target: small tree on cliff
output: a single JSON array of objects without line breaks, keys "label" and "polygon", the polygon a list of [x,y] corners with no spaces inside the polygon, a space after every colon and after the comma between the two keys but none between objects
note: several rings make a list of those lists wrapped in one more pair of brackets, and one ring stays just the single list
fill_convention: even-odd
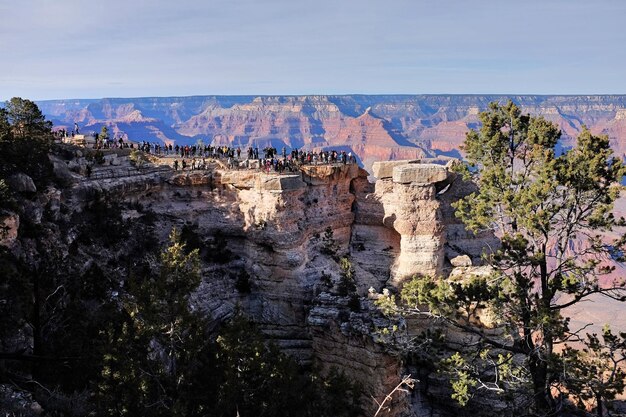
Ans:
[{"label": "small tree on cliff", "polygon": [[8,122],[10,123],[13,136],[18,139],[28,138],[29,139],[51,139],[52,122],[46,120],[44,115],[35,103],[30,100],[17,97],[12,97],[6,104],[6,113],[8,117]]},{"label": "small tree on cliff", "polygon": [[8,116],[8,112],[5,108],[0,108],[0,144],[9,140],[12,136],[11,127]]},{"label": "small tree on cliff", "polygon": [[0,145],[2,150],[0,154],[0,177],[10,175],[16,172],[23,172],[31,176],[40,185],[50,180],[51,166],[48,156],[53,137],[51,131],[52,123],[46,120],[38,106],[30,100],[15,97],[5,103],[5,108],[0,110]]},{"label": "small tree on cliff", "polygon": [[[625,173],[623,163],[613,156],[607,137],[595,136],[584,128],[575,147],[559,156],[555,149],[561,133],[556,126],[542,118],[523,115],[516,105],[510,102],[502,106],[492,102],[488,111],[481,114],[482,129],[467,133],[464,149],[473,169],[467,172],[478,184],[479,190],[456,203],[456,214],[472,232],[492,230],[501,238],[501,247],[484,258],[494,271],[489,278],[467,277],[463,283],[417,278],[405,286],[401,296],[406,304],[416,313],[419,305],[429,305],[429,311],[471,334],[475,342],[472,355],[455,354],[446,362],[458,371],[452,382],[460,403],[467,402],[474,387],[502,392],[508,387],[503,381],[508,376],[523,387],[526,380],[532,396],[531,407],[537,415],[552,415],[559,406],[553,391],[567,383],[562,376],[564,357],[573,353],[571,349],[559,353],[555,346],[578,336],[569,329],[569,319],[561,314],[563,309],[596,294],[623,300],[620,282],[600,283],[599,278],[612,272],[614,261],[623,261],[624,237],[610,244],[599,236],[599,232],[611,230],[619,224],[610,212],[619,192],[619,183]],[[473,325],[472,320],[480,309],[490,307],[496,325],[504,330],[499,334]]]},{"label": "small tree on cliff", "polygon": [[618,395],[623,393],[626,386],[626,372],[623,367],[626,360],[626,333],[614,334],[608,325],[605,325],[600,336],[596,333],[588,334],[582,350],[567,347],[564,356],[564,374],[568,388],[573,389],[580,408],[585,408],[585,402],[591,405],[595,405],[597,417],[604,417],[606,408],[605,402],[612,400]]},{"label": "small tree on cliff", "polygon": [[109,136],[108,129],[106,126],[102,126],[101,132],[98,135],[98,140],[102,143],[109,140]]},{"label": "small tree on cliff", "polygon": [[[198,249],[187,253],[175,228],[170,235],[170,244],[161,255],[161,266],[159,275],[138,277],[129,281],[129,295],[123,302],[125,320],[121,323],[115,323],[104,335],[108,341],[105,347],[104,367],[98,388],[99,406],[104,415],[116,415],[187,416],[203,415],[207,405],[198,399],[190,399],[189,395],[197,395],[194,389],[203,386],[198,380],[194,386],[196,370],[205,367],[207,340],[202,319],[189,309],[189,296],[201,282]],[[206,397],[211,394],[207,388]]]}]

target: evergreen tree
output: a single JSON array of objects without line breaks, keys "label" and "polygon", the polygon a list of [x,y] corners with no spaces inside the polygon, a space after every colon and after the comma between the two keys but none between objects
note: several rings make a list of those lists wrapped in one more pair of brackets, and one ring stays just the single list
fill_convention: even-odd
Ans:
[{"label": "evergreen tree", "polygon": [[101,143],[102,142],[108,141],[109,137],[108,129],[106,126],[102,126],[101,131],[98,135],[98,139]]},{"label": "evergreen tree", "polygon": [[582,349],[575,349],[568,346],[564,354],[564,366],[563,373],[566,386],[573,392],[580,408],[589,408],[585,404],[595,405],[597,417],[602,417],[606,415],[607,401],[613,400],[618,395],[623,393],[626,385],[626,373],[623,364],[626,360],[626,333],[614,334],[609,327],[605,325],[600,336],[596,333],[588,334]]},{"label": "evergreen tree", "polygon": [[[430,278],[417,277],[403,288],[402,297],[406,310],[422,313],[418,306],[428,305],[430,314],[445,318],[450,325],[460,327],[473,338],[473,344],[448,359],[448,365],[455,369],[452,381],[458,401],[465,404],[476,389],[486,389],[502,393],[513,387],[531,392],[532,408],[537,415],[551,415],[560,407],[552,389],[567,383],[563,378],[563,362],[573,355],[574,349],[560,351],[554,347],[574,337],[567,318],[562,313],[563,309],[596,294],[623,300],[622,282],[600,285],[599,278],[613,271],[615,261],[623,261],[624,237],[609,245],[599,234],[620,225],[611,213],[612,206],[619,193],[619,184],[625,172],[622,162],[613,156],[607,137],[593,135],[584,128],[574,148],[558,156],[555,149],[561,134],[557,127],[543,118],[523,115],[516,105],[510,102],[502,106],[492,102],[488,111],[480,114],[482,129],[467,133],[464,149],[472,168],[466,172],[479,185],[479,190],[455,204],[457,215],[472,232],[491,230],[501,238],[501,247],[484,257],[493,270],[491,277],[465,277],[464,282],[434,281]],[[476,326],[477,314],[489,309],[499,333]]]},{"label": "evergreen tree", "polygon": [[[105,415],[186,416],[203,415],[206,404],[199,400],[193,402],[188,396],[196,382],[192,377],[201,366],[207,344],[203,321],[189,309],[189,296],[200,282],[199,258],[197,249],[187,254],[175,228],[170,235],[170,245],[161,255],[160,273],[154,276],[140,276],[129,281],[129,295],[123,299],[124,321],[120,324],[112,326],[104,335],[107,341],[102,376],[99,386],[99,407]],[[203,398],[211,398],[208,389]]]},{"label": "evergreen tree", "polygon": [[43,114],[36,104],[30,100],[17,97],[12,97],[6,104],[6,112],[13,136],[18,139],[28,138],[33,139],[37,139],[42,138],[49,139],[51,135],[52,122],[46,120]]},{"label": "evergreen tree", "polygon": [[325,377],[303,371],[293,359],[281,353],[275,345],[267,342],[256,326],[239,313],[233,320],[222,329],[217,340],[215,352],[216,374],[220,377],[216,381],[220,387],[214,403],[215,408],[209,414],[221,417],[229,417],[235,415],[285,417],[293,416],[330,417],[353,417],[363,414],[360,405],[362,391],[358,386],[343,375],[333,370]]},{"label": "evergreen tree", "polygon": [[[8,118],[8,113],[5,108],[0,108],[0,148],[6,148],[11,142],[12,137],[10,124]],[[3,177],[7,175],[9,171],[6,167],[4,168],[0,167],[0,209],[4,208],[10,205],[11,195],[9,188]],[[0,238],[3,238],[3,229],[0,227]],[[0,164],[4,164],[4,158],[0,157]]]},{"label": "evergreen tree", "polygon": [[51,131],[52,123],[47,121],[40,110],[33,101],[15,97],[5,103],[5,109],[0,109],[0,143],[2,147],[0,154],[0,177],[6,177],[16,172],[24,172],[33,178],[36,183],[43,184],[50,180],[51,165],[48,159],[48,154],[53,139]]},{"label": "evergreen tree", "polygon": [[9,121],[8,114],[7,110],[3,108],[0,108],[0,144],[9,141],[12,137],[11,126]]}]

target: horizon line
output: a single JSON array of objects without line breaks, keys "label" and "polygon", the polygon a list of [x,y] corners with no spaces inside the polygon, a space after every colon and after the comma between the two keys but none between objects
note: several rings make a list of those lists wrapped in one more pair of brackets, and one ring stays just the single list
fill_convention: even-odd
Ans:
[{"label": "horizon line", "polygon": [[[173,99],[180,98],[229,97],[246,98],[299,97],[353,97],[357,96],[366,97],[379,97],[392,96],[415,97],[448,97],[452,96],[479,97],[578,97],[582,96],[595,97],[626,97],[626,93],[595,94],[581,93],[570,93],[566,94],[550,93],[370,93],[354,93],[324,94],[317,93],[313,94],[203,94],[181,95],[162,95],[129,96],[77,97],[63,98],[41,99],[28,99],[37,102],[68,101],[75,100],[112,100],[135,99],[154,98]],[[0,100],[3,102],[10,100],[10,98]]]}]

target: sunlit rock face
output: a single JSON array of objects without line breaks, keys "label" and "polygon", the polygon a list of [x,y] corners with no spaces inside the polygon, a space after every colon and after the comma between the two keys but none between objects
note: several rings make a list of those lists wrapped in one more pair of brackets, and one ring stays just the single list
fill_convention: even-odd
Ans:
[{"label": "sunlit rock face", "polygon": [[115,98],[95,100],[51,100],[37,103],[48,120],[52,120],[57,127],[70,130],[77,122],[83,132],[98,132],[106,124],[112,136],[179,144],[193,144],[200,140],[220,145],[264,147],[269,146],[304,149],[329,148],[350,150],[359,156],[360,161],[370,172],[373,162],[381,160],[409,160],[442,155],[461,156],[460,147],[468,130],[480,126],[479,112],[486,110],[490,102],[505,102],[512,99],[520,108],[523,114],[542,116],[558,125],[563,132],[559,147],[570,147],[585,125],[595,134],[608,134],[614,151],[621,156],[626,155],[626,95],[591,96],[483,95],[310,95],[306,96],[203,96],[181,97]]},{"label": "sunlit rock face", "polygon": [[[147,212],[153,220],[159,246],[164,245],[171,228],[193,230],[203,250],[203,282],[192,298],[194,307],[206,314],[215,329],[239,308],[257,322],[268,337],[303,364],[314,365],[322,369],[339,368],[355,380],[363,381],[368,394],[381,399],[398,382],[404,371],[402,365],[377,338],[378,315],[368,295],[370,291],[380,292],[385,288],[400,289],[404,281],[414,275],[444,276],[460,268],[472,268],[478,263],[484,244],[491,236],[473,237],[454,216],[452,203],[473,190],[452,172],[448,160],[409,160],[375,163],[375,172],[380,178],[372,183],[369,173],[355,164],[307,165],[294,172],[280,174],[252,169],[229,170],[214,162],[205,170],[173,170],[170,157],[161,161],[162,165],[133,168],[128,160],[117,158],[121,163],[99,166],[96,179],[81,176],[80,162],[66,161],[75,165],[71,185],[57,193],[47,191],[47,206],[67,205],[70,211],[80,212],[98,195],[125,204],[123,216],[134,221]],[[355,289],[342,292],[341,258],[347,258],[351,263]],[[410,398],[401,396],[394,404],[393,415],[409,415]],[[9,213],[0,218],[10,231],[16,228],[16,219]],[[11,245],[11,233],[0,243]]]},{"label": "sunlit rock face", "polygon": [[[358,236],[376,233],[381,236],[380,242],[387,242],[384,246],[387,253],[394,256],[386,256],[390,284],[397,287],[406,279],[416,274],[434,276],[444,276],[453,266],[449,260],[463,254],[478,263],[486,243],[497,248],[497,240],[491,235],[487,234],[477,237],[466,231],[462,224],[455,216],[451,203],[470,193],[473,189],[469,184],[462,181],[450,169],[450,164],[445,165],[428,163],[424,164],[416,161],[390,161],[374,163],[374,173],[380,177],[374,185],[358,178],[353,188],[357,197],[356,208],[356,225],[353,232]],[[362,258],[372,258],[369,253]]]}]

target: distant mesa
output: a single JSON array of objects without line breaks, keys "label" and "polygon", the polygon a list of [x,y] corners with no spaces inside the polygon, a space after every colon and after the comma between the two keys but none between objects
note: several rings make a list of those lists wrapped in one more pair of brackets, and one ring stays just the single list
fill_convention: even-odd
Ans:
[{"label": "distant mesa", "polygon": [[352,150],[367,168],[376,160],[418,159],[443,155],[460,157],[459,146],[464,141],[466,131],[479,125],[478,113],[487,108],[489,102],[512,100],[520,105],[524,112],[543,116],[559,125],[563,132],[561,147],[568,148],[585,124],[594,134],[608,134],[617,155],[626,156],[626,96],[518,96],[472,95],[344,95],[340,96],[209,96],[84,100],[50,100],[37,103],[47,117],[58,126],[72,127],[75,122],[81,126],[81,133],[92,131],[98,132],[104,124],[115,137],[183,144],[192,144],[200,140],[240,146],[317,149],[322,148],[339,148]]}]

